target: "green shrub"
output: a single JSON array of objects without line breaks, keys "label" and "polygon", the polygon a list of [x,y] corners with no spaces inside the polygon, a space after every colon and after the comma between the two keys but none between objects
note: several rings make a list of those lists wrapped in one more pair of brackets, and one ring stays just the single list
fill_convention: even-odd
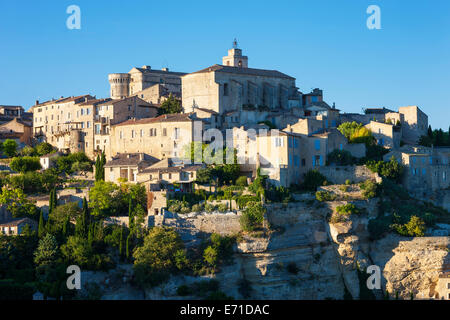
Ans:
[{"label": "green shrub", "polygon": [[24,157],[15,157],[11,160],[10,165],[11,169],[17,172],[23,173],[26,172],[31,171],[35,171],[41,169],[41,166],[40,161],[38,157],[34,157],[26,156]]},{"label": "green shrub", "polygon": [[325,201],[333,201],[336,199],[336,195],[327,191],[317,191],[315,195],[317,200],[322,202]]},{"label": "green shrub", "polygon": [[309,170],[305,175],[304,180],[302,185],[304,189],[312,191],[316,191],[317,187],[325,185],[326,181],[326,177],[322,175],[319,171],[315,170]]},{"label": "green shrub", "polygon": [[237,204],[239,208],[245,208],[248,203],[251,202],[256,202],[260,201],[260,198],[258,196],[248,195],[241,195],[237,200]]},{"label": "green shrub", "polygon": [[229,205],[226,203],[221,203],[223,204],[219,204],[218,207],[218,211],[222,213],[229,211]]},{"label": "green shrub", "polygon": [[327,164],[330,165],[338,165],[342,166],[351,165],[355,163],[355,159],[354,158],[349,151],[343,150],[338,150],[336,149],[327,155]]},{"label": "green shrub", "polygon": [[239,186],[244,186],[242,187],[248,186],[247,179],[247,177],[245,176],[241,176],[237,179],[236,180],[236,185]]},{"label": "green shrub", "polygon": [[350,180],[348,179],[345,180],[345,185],[349,186],[350,185],[352,184]]},{"label": "green shrub", "polygon": [[408,223],[404,224],[393,224],[392,227],[395,231],[401,235],[405,236],[418,237],[423,237],[425,233],[426,228],[425,226],[425,222],[420,218],[414,215],[412,215]]},{"label": "green shrub", "polygon": [[199,204],[196,204],[192,206],[192,212],[202,212],[204,210],[204,206]]},{"label": "green shrub", "polygon": [[360,213],[360,211],[354,204],[348,203],[349,204],[341,205],[336,207],[336,212],[340,215],[346,216],[350,216],[352,214],[356,214]]},{"label": "green shrub", "polygon": [[216,206],[209,203],[208,202],[205,206],[205,211],[209,213],[211,213],[215,211],[216,210]]},{"label": "green shrub", "polygon": [[338,188],[343,192],[348,192],[349,190],[349,186],[347,185],[342,185]]},{"label": "green shrub", "polygon": [[363,191],[362,192],[363,197],[366,199],[368,199],[376,197],[377,193],[378,186],[377,183],[372,180],[367,180],[361,183],[360,182],[360,187]]},{"label": "green shrub", "polygon": [[240,218],[240,223],[242,230],[247,231],[253,231],[258,228],[262,227],[262,224],[266,210],[259,202],[251,202],[243,212]]}]

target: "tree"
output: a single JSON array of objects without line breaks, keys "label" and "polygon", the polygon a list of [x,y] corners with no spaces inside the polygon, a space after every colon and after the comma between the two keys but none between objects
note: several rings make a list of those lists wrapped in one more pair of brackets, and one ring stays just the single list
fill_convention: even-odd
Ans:
[{"label": "tree", "polygon": [[52,153],[54,150],[53,146],[50,144],[46,142],[43,142],[36,146],[36,153],[40,156],[41,156]]},{"label": "tree", "polygon": [[211,246],[208,246],[204,251],[203,255],[204,261],[212,267],[216,267],[218,259],[218,253],[216,249]]},{"label": "tree", "polygon": [[258,202],[249,202],[243,212],[240,218],[240,223],[242,230],[247,231],[253,231],[258,228],[262,227],[262,223],[264,220],[264,216],[266,209]]},{"label": "tree", "polygon": [[83,205],[81,214],[77,220],[76,224],[75,233],[78,237],[86,239],[88,237],[89,223],[89,214],[87,202],[85,196],[83,199]]},{"label": "tree", "polygon": [[7,139],[3,142],[2,147],[3,153],[9,157],[12,157],[16,155],[17,149],[18,146],[16,141],[11,139]]},{"label": "tree", "polygon": [[145,238],[142,246],[135,249],[133,253],[135,274],[137,282],[144,286],[144,287],[157,285],[167,279],[171,271],[177,270],[177,256],[179,260],[180,250],[184,250],[184,245],[178,233],[173,229],[165,227],[153,227]]},{"label": "tree", "polygon": [[68,262],[76,264],[81,267],[87,266],[91,257],[93,253],[92,249],[89,245],[85,239],[75,236],[70,236],[67,240],[66,244],[61,246],[61,251],[63,255]]},{"label": "tree", "polygon": [[54,236],[49,233],[47,233],[39,242],[38,246],[34,253],[34,262],[38,265],[47,265],[56,262],[59,252],[58,244]]},{"label": "tree", "polygon": [[113,215],[116,211],[120,204],[119,204],[117,200],[121,201],[121,199],[117,199],[114,195],[119,192],[119,187],[115,184],[111,182],[100,181],[96,181],[94,187],[90,188],[89,195],[90,200],[89,202],[89,206],[92,210],[92,216],[106,216]]},{"label": "tree", "polygon": [[163,102],[158,110],[158,115],[168,114],[181,113],[183,112],[183,109],[179,100],[177,100],[171,93],[168,98]]},{"label": "tree", "polygon": [[42,238],[44,235],[46,231],[45,224],[44,215],[43,217],[43,213],[41,210],[39,221],[38,230],[38,234],[39,238]]}]

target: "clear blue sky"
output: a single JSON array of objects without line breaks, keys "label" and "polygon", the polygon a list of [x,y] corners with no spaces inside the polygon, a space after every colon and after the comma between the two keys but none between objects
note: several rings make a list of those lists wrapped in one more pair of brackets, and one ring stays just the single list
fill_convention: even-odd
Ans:
[{"label": "clear blue sky", "polygon": [[[304,93],[315,87],[323,88],[326,102],[333,103],[344,112],[360,112],[362,107],[383,106],[394,109],[404,105],[419,105],[428,115],[433,128],[441,127],[447,130],[450,122],[450,0],[426,1],[376,0],[254,1],[250,0],[206,1],[99,1],[18,1],[0,1],[0,104],[23,105],[27,110],[37,98],[42,101],[54,97],[76,95],[87,93],[101,97],[109,97],[108,73],[127,72],[134,66],[150,65],[154,68],[168,67],[175,71],[192,72],[216,63],[220,63],[235,36],[249,59],[249,67],[275,69],[296,77],[298,86]],[[66,7],[76,3],[81,9],[81,30],[67,30],[66,25]],[[374,3],[381,8],[381,30],[368,30],[366,26],[366,8]]]}]

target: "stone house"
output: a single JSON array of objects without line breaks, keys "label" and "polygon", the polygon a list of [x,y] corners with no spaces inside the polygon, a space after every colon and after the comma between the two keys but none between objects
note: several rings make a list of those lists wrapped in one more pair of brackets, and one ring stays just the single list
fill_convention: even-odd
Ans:
[{"label": "stone house", "polygon": [[54,161],[57,157],[61,155],[59,152],[53,152],[55,153],[51,153],[41,156],[40,159],[40,163],[43,170],[49,169],[50,168],[54,166]]},{"label": "stone house", "polygon": [[427,134],[428,124],[428,116],[417,106],[407,106],[405,107],[400,107],[398,112],[403,115],[403,122],[401,123],[402,131],[402,136],[405,142],[416,144],[421,136]]},{"label": "stone house", "polygon": [[29,145],[31,145],[32,141],[32,137],[33,127],[31,122],[27,122],[19,118],[15,118],[8,122],[4,123],[0,125],[0,134],[4,133],[8,133],[17,134],[19,142]]},{"label": "stone house", "polygon": [[7,235],[20,235],[22,232],[24,227],[27,225],[32,229],[30,230],[37,230],[37,222],[31,219],[27,218],[21,218],[19,219],[13,219],[5,222],[1,222],[0,225],[0,234]]},{"label": "stone house", "polygon": [[373,136],[376,140],[378,145],[388,148],[394,149],[400,147],[400,143],[402,135],[401,131],[401,127],[389,123],[370,121],[370,123],[364,126],[371,131]]},{"label": "stone house", "polygon": [[203,122],[195,117],[195,114],[167,114],[154,118],[138,119],[132,119],[112,126],[110,136],[111,156],[121,153],[145,153],[159,159],[163,159],[169,157],[183,157],[187,147],[194,141],[202,141],[203,127]]},{"label": "stone house", "polygon": [[105,164],[104,168],[105,172],[105,181],[119,183],[119,179],[133,183],[138,183],[137,175],[142,169],[147,167],[157,162],[159,160],[143,153],[122,153],[115,156]]},{"label": "stone house", "polygon": [[202,164],[197,165],[195,164],[188,164],[184,161],[172,158],[166,158],[154,164],[139,171],[137,178],[137,182],[146,184],[149,191],[154,191],[167,190],[171,192],[189,192],[193,191],[193,184],[197,177],[197,171],[205,166]]}]

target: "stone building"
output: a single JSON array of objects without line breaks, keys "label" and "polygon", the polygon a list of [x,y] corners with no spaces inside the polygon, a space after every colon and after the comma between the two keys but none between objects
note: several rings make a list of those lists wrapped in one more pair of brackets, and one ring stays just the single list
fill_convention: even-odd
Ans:
[{"label": "stone building", "polygon": [[199,165],[191,164],[187,164],[181,160],[173,158],[166,158],[140,171],[137,176],[137,181],[146,185],[149,191],[156,191],[167,190],[170,192],[191,192],[193,189],[193,184],[197,177],[197,171],[205,165],[201,164]]},{"label": "stone building", "polygon": [[0,234],[5,235],[18,235],[22,234],[23,229],[27,224],[32,230],[36,231],[37,229],[37,222],[31,219],[27,218],[21,218],[19,219],[13,219],[9,221],[4,222],[0,222]]},{"label": "stone building", "polygon": [[365,127],[371,131],[373,136],[376,140],[378,145],[388,148],[399,148],[402,136],[401,126],[397,126],[393,124],[381,122],[374,121],[370,121]]},{"label": "stone building", "polygon": [[[111,88],[110,95],[112,99],[121,99],[136,95],[149,102],[154,103],[163,95],[163,91],[159,91],[159,85],[165,88],[166,92],[170,92],[177,96],[181,95],[181,77],[186,73],[178,72],[173,72],[166,68],[159,70],[152,69],[150,66],[144,66],[140,68],[135,67],[127,73],[117,73],[109,74],[108,78]],[[143,90],[154,86],[158,86],[149,91],[145,91]]]},{"label": "stone building", "polygon": [[[192,112],[197,108],[206,109],[216,112],[219,116],[219,126],[227,128],[266,120],[271,117],[267,113],[288,110],[292,107],[299,107],[301,103],[301,97],[295,84],[295,78],[274,70],[248,68],[248,58],[242,55],[242,50],[236,47],[230,49],[227,56],[223,58],[223,65],[217,64],[193,73],[182,76],[182,104],[185,112]],[[264,111],[267,114],[261,115]]]},{"label": "stone building", "polygon": [[394,156],[396,160],[406,166],[405,172],[403,176],[403,184],[405,188],[415,196],[420,197],[426,196],[435,191],[445,189],[450,187],[450,148],[441,148],[413,147],[405,146],[386,154],[383,158],[384,161],[389,161]]},{"label": "stone building", "polygon": [[136,119],[151,118],[156,116],[158,112],[158,108],[157,106],[147,102],[140,98],[134,96],[132,97],[117,100],[113,99],[108,99],[94,105],[94,125],[90,133],[93,152],[97,152],[104,151],[107,157],[110,158],[115,154],[111,154],[110,130],[113,125],[132,119]]},{"label": "stone building", "polygon": [[11,121],[16,118],[31,125],[32,123],[32,113],[30,112],[25,112],[23,107],[21,106],[4,105],[0,105],[0,124],[3,124]]},{"label": "stone building", "polygon": [[133,118],[139,118],[152,117],[157,114],[157,107],[137,97],[132,97],[119,100],[105,99],[97,99],[89,95],[57,99],[33,106],[32,111],[34,116],[33,127],[34,137],[39,141],[45,141],[56,147],[61,151],[66,151],[75,152],[82,151],[86,153],[88,157],[93,158],[97,152],[106,151],[109,146],[109,139],[108,134],[110,125]]},{"label": "stone building", "polygon": [[193,141],[202,141],[203,127],[202,121],[195,118],[195,114],[169,114],[159,116],[155,118],[137,119],[131,119],[121,123],[111,126],[110,136],[111,156],[121,153],[145,153],[159,159],[171,157],[183,157],[187,146]]},{"label": "stone building", "polygon": [[138,173],[143,169],[157,162],[159,160],[155,158],[143,153],[122,153],[115,156],[109,161],[105,164],[104,168],[105,172],[105,181],[113,182],[118,184],[122,179],[122,182],[129,182],[134,183],[138,182],[137,177]]},{"label": "stone building", "polygon": [[417,106],[408,106],[404,107],[400,107],[398,113],[402,114],[403,122],[401,123],[403,140],[409,143],[416,144],[421,136],[427,134],[428,124],[428,116]]},{"label": "stone building", "polygon": [[[32,137],[33,127],[31,123],[23,120],[19,118],[15,118],[8,122],[4,123],[0,125],[0,137],[4,136],[7,140],[8,136],[13,137],[20,143],[25,143],[23,144],[31,145],[32,141]],[[1,140],[5,140],[2,137]]]}]

